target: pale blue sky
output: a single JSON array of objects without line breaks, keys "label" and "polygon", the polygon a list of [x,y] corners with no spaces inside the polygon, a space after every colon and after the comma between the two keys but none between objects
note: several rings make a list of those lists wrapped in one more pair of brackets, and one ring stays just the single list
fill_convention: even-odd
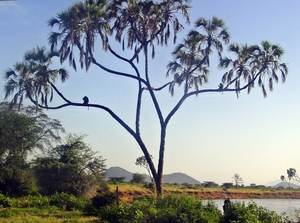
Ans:
[{"label": "pale blue sky", "polygon": [[[219,184],[232,181],[232,176],[236,173],[240,174],[246,186],[251,183],[262,184],[276,180],[291,166],[300,172],[299,160],[300,156],[300,87],[299,65],[300,55],[299,39],[300,35],[300,2],[296,0],[287,1],[279,0],[246,0],[242,1],[230,0],[192,0],[191,22],[200,17],[210,18],[215,15],[224,20],[232,37],[232,42],[257,44],[264,40],[280,44],[285,50],[283,61],[287,63],[289,68],[289,75],[285,84],[276,84],[272,93],[268,93],[268,97],[264,100],[260,88],[255,87],[250,95],[243,91],[238,100],[234,93],[203,94],[189,99],[174,117],[168,127],[165,158],[165,173],[183,172],[200,181],[214,181]],[[19,1],[0,1],[0,69],[1,73],[16,62],[22,60],[24,52],[34,47],[47,45],[47,40],[50,29],[46,24],[49,19],[77,1],[71,0],[47,0],[43,1],[21,0]],[[45,112],[52,118],[58,118],[70,133],[88,133],[86,141],[107,160],[107,167],[120,166],[132,172],[146,172],[135,165],[135,161],[142,153],[130,135],[101,110],[81,108],[66,108],[61,110]],[[71,78],[64,84],[58,84],[61,91],[71,100],[79,102],[84,95],[88,95],[91,103],[99,103],[110,107],[133,127],[134,123],[134,106],[136,99],[136,85],[135,81],[112,77],[93,67],[88,73],[80,70],[76,72],[64,64],[71,74]],[[146,98],[142,112],[142,133],[156,164],[157,160],[159,134],[158,123],[151,103]],[[165,77],[167,61],[171,60],[170,53],[175,47],[170,43],[168,48],[157,48],[156,59],[150,63],[153,82],[159,86],[167,81]],[[158,95],[165,115],[174,104],[182,89],[176,89],[173,99],[166,90]],[[128,69],[116,61],[112,60],[99,49],[97,53],[107,66],[121,70]],[[216,64],[211,64],[211,76],[209,88],[217,86],[224,71],[216,70]],[[0,98],[4,99],[4,93],[1,89]],[[191,29],[193,27],[187,27],[183,33]],[[61,66],[57,62],[53,66]],[[180,42],[182,36],[177,39]],[[120,47],[116,45],[118,52]]]}]

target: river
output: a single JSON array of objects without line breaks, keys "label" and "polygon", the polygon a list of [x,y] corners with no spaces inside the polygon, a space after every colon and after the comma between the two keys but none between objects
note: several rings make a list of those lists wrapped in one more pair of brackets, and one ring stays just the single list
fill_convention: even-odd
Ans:
[{"label": "river", "polygon": [[[282,214],[284,211],[288,216],[292,217],[294,213],[295,209],[300,209],[300,199],[231,199],[231,202],[243,202],[247,205],[248,203],[252,201],[256,203],[257,205],[265,207],[270,210],[275,211],[279,214]],[[223,209],[224,199],[220,200],[216,199],[218,200],[213,200],[220,210],[223,211]]]}]

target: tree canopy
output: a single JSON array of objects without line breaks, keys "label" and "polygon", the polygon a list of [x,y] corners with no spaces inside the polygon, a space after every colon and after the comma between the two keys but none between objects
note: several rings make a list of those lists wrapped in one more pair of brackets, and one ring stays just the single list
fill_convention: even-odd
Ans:
[{"label": "tree canopy", "polygon": [[96,190],[102,181],[106,169],[105,160],[101,156],[97,156],[95,151],[94,153],[90,146],[83,141],[84,135],[69,135],[64,144],[59,145],[51,150],[49,150],[45,156],[39,157],[33,160],[33,171],[36,176],[37,182],[41,189],[41,193],[45,195],[50,195],[56,192],[65,192],[80,196],[85,195],[93,189]]},{"label": "tree canopy", "polygon": [[12,196],[18,196],[25,195],[36,190],[34,177],[32,173],[27,159],[29,154],[42,151],[46,148],[50,148],[52,144],[60,141],[60,137],[59,133],[64,132],[64,129],[59,121],[48,117],[41,109],[36,110],[35,106],[24,107],[20,110],[15,109],[11,110],[9,108],[9,104],[1,102],[0,105],[0,191],[5,194]]}]

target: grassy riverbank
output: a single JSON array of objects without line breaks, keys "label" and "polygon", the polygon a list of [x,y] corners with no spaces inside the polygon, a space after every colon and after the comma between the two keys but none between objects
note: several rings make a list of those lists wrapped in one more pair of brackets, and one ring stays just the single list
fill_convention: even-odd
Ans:
[{"label": "grassy riverbank", "polygon": [[[30,197],[26,198],[20,198],[9,200],[8,198],[7,202],[12,204],[10,207],[0,208],[0,223],[19,223],[23,222],[30,223],[44,222],[63,223],[73,223],[88,222],[92,223],[101,222],[97,216],[87,216],[83,214],[84,207],[72,209],[68,211],[64,210],[59,206],[44,205],[40,206],[34,205],[37,198],[35,197]],[[224,198],[236,199],[300,199],[300,190],[290,189],[292,190],[283,189],[261,188],[232,188],[224,189],[219,187],[215,188],[205,188],[194,186],[170,185],[165,185],[164,190],[165,198],[169,195],[179,195],[179,200],[171,198],[170,200],[166,199],[166,203],[174,202],[178,205],[171,205],[171,207],[175,207],[188,204],[196,207],[198,203],[193,203],[193,199],[189,201],[189,198],[214,199],[226,199]],[[153,190],[148,188],[143,185],[123,183],[118,184],[110,184],[110,189],[115,192],[117,187],[121,205],[119,209],[114,207],[106,209],[103,209],[107,212],[100,212],[107,217],[112,213],[122,213],[126,216],[129,209],[138,207],[140,212],[138,213],[146,213],[144,208],[149,211],[149,205],[153,205],[152,201],[155,196]],[[255,206],[241,207],[237,206],[238,210],[247,210],[251,213],[261,212],[261,210]],[[133,197],[144,197],[147,196],[150,201],[144,200],[142,199],[133,201]],[[47,203],[47,197],[38,197],[40,203],[45,199],[44,203]],[[80,201],[72,198],[76,204],[76,207]],[[174,209],[174,213],[178,213],[178,209]],[[155,210],[154,205],[151,210]],[[282,222],[281,220],[273,222]],[[217,207],[212,210],[216,211]],[[165,213],[163,209],[161,213]],[[122,212],[126,209],[128,211]]]},{"label": "grassy riverbank", "polygon": [[[219,187],[213,188],[206,188],[195,186],[169,185],[164,185],[164,195],[178,194],[195,196],[195,197],[203,199],[223,199],[227,198],[234,199],[300,199],[300,189],[285,189],[263,188],[251,188],[247,187],[235,188],[227,188],[227,189]],[[132,201],[133,197],[138,197],[147,195],[151,195],[155,196],[153,190],[146,188],[141,185],[136,185],[120,183],[121,184],[111,184],[110,187],[113,192],[118,187],[119,192],[121,201],[127,203]]]}]

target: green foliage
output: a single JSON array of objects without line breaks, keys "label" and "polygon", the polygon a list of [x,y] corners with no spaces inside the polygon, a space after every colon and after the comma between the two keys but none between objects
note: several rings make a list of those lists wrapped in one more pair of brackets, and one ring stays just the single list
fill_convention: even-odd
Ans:
[{"label": "green foliage", "polygon": [[40,208],[42,207],[46,207],[50,205],[49,201],[50,203],[49,197],[38,195],[33,196],[29,195],[28,196],[22,197],[18,199],[16,199],[17,203],[16,207],[24,208],[35,207]]},{"label": "green foliage", "polygon": [[135,217],[130,215],[130,206],[128,205],[124,205],[116,206],[118,205],[114,205],[110,206],[106,206],[102,207],[99,211],[99,214],[101,222],[106,223],[112,223],[110,222],[119,223],[131,223],[129,222],[135,223]]},{"label": "green foliage", "polygon": [[101,208],[105,206],[109,206],[114,204],[118,204],[118,199],[117,193],[111,192],[108,187],[106,187],[102,185],[101,187],[102,188],[97,190],[97,194],[91,200],[91,201],[90,205],[87,205],[84,210],[84,214],[87,215],[97,216],[100,208]]},{"label": "green foliage", "polygon": [[232,188],[233,187],[233,183],[223,183],[222,186],[224,188]]},{"label": "green foliage", "polygon": [[66,193],[62,192],[63,193],[56,193],[50,197],[50,205],[53,205],[57,207],[67,211],[74,210],[82,210],[89,204],[89,200],[81,197],[77,197],[71,194]]},{"label": "green foliage", "polygon": [[210,202],[205,204],[200,200],[191,197],[183,196],[167,196],[169,197],[155,199],[154,197],[146,197],[135,199],[133,203],[129,205],[123,205],[117,206],[115,205],[102,207],[99,212],[100,217],[101,221],[106,222],[120,222],[125,223],[130,222],[134,223],[165,222],[175,223],[178,222],[182,223],[199,222],[203,222],[212,223],[219,222],[221,218],[221,212],[214,203]]},{"label": "green foliage", "polygon": [[204,202],[193,197],[183,196],[168,196],[164,198],[155,198],[151,196],[144,196],[146,197],[135,198],[132,204],[128,205],[114,205],[101,207],[98,213],[102,222],[143,223],[204,223],[286,223],[291,221],[286,215],[279,215],[275,212],[271,211],[252,202],[247,205],[238,202],[234,203],[231,203],[231,207],[230,212],[226,213],[223,215],[213,201]]},{"label": "green foliage", "polygon": [[300,223],[300,209],[295,209],[293,215],[293,222],[296,223]]},{"label": "green foliage", "polygon": [[134,173],[130,182],[131,183],[136,183],[140,184],[144,183],[144,176],[143,175],[138,173]]},{"label": "green foliage", "polygon": [[104,206],[106,206],[114,204],[117,202],[117,198],[116,193],[115,193],[108,191],[103,193],[99,193],[94,197],[92,199],[92,204],[94,208],[98,209]]},{"label": "green foliage", "polygon": [[14,210],[9,208],[5,208],[5,209],[0,210],[0,218],[7,218],[11,217],[19,215],[18,214],[18,212]]},{"label": "green foliage", "polygon": [[0,192],[10,196],[25,196],[37,192],[38,188],[37,189],[35,178],[27,161],[27,157],[35,148],[42,150],[47,147],[51,146],[51,142],[56,142],[60,140],[59,131],[65,131],[58,120],[51,119],[40,110],[32,106],[17,109],[8,105],[10,104],[2,102],[0,105]]},{"label": "green foliage", "polygon": [[36,158],[33,162],[33,168],[38,184],[40,187],[40,192],[44,195],[50,195],[56,192],[64,192],[73,194],[77,196],[83,196],[93,188],[97,186],[102,182],[105,169],[105,160],[100,156],[96,156],[96,152],[93,152],[91,148],[83,141],[84,135],[80,136],[74,135],[69,135],[65,144],[56,147],[48,152],[46,156]]},{"label": "green foliage", "polygon": [[[50,197],[44,197],[40,195],[34,196],[28,196],[21,198],[10,198],[0,194],[0,218],[11,219],[16,216],[22,215],[25,218],[20,222],[30,222],[25,216],[41,216],[45,217],[54,216],[65,219],[65,222],[79,222],[73,217],[82,215],[81,210],[85,210],[84,214],[89,216],[94,215],[99,217],[99,222],[108,223],[201,223],[292,223],[300,223],[299,219],[299,210],[295,210],[294,219],[289,218],[285,214],[279,215],[275,212],[251,202],[247,205],[239,202],[231,202],[230,209],[223,215],[213,201],[204,201],[188,196],[169,196],[162,198],[156,198],[152,196],[136,197],[131,204],[126,204],[118,205],[112,200],[106,204],[102,203],[95,209],[96,205],[93,201],[99,202],[104,197],[113,195],[103,191],[99,193],[98,197],[94,200],[85,199],[66,193],[57,193]],[[71,211],[72,218],[68,217],[65,211]],[[94,206],[93,212],[86,212],[87,209]]]},{"label": "green foliage", "polygon": [[205,182],[201,185],[204,187],[209,187],[210,188],[214,187],[218,187],[218,184],[214,183],[216,182],[210,181],[203,181]]},{"label": "green foliage", "polygon": [[275,211],[271,211],[264,207],[260,206],[253,202],[251,202],[247,205],[243,202],[244,203],[238,202],[231,203],[231,206],[230,211],[226,214],[224,214],[224,223],[277,223],[282,223],[286,222],[284,216],[282,216],[278,215]]},{"label": "green foliage", "polygon": [[158,200],[157,207],[159,211],[159,221],[157,222],[211,222],[211,223],[219,221],[221,217],[221,213],[218,208],[214,203],[210,202],[204,204],[201,200],[186,196],[170,196],[163,199]]},{"label": "green foliage", "polygon": [[80,211],[69,211],[71,212],[62,211],[55,207],[47,207],[45,208],[10,208],[0,209],[0,222],[3,223],[41,223],[39,222],[48,223],[65,223],[70,222],[68,223],[89,222],[94,222],[94,217],[84,217]]},{"label": "green foliage", "polygon": [[13,206],[13,201],[11,200],[12,199],[0,193],[0,208],[4,208]]}]

